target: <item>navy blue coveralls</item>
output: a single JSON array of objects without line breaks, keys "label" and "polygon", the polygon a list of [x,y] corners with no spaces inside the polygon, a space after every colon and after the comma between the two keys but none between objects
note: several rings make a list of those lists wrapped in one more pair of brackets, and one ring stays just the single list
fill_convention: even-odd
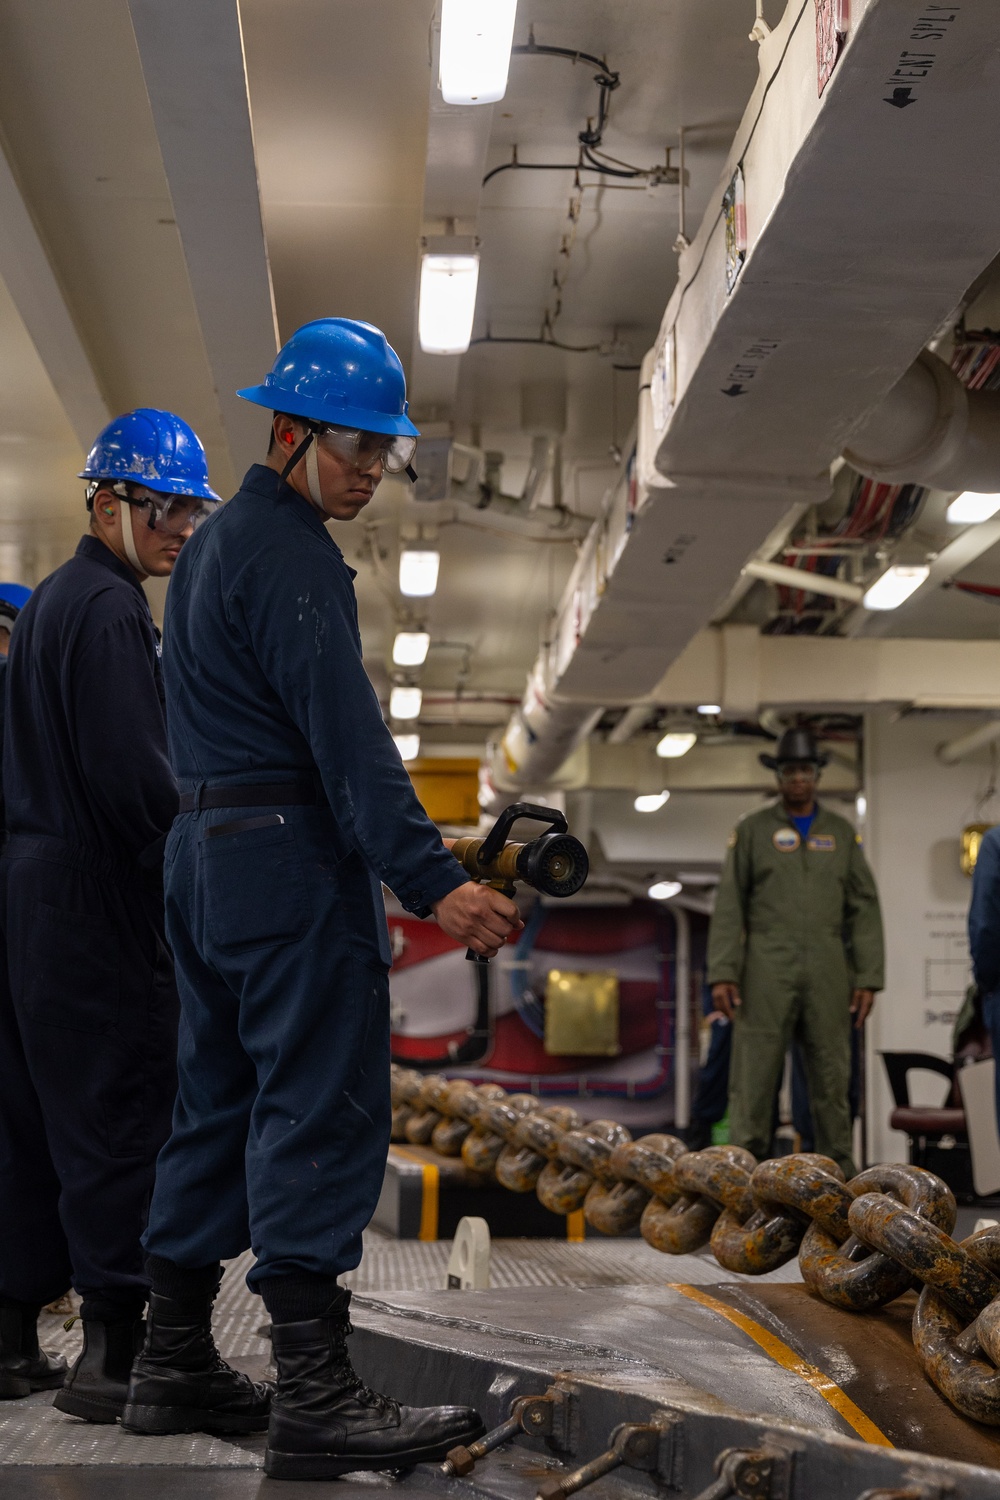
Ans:
[{"label": "navy blue coveralls", "polygon": [[8,660],[3,780],[9,835],[0,864],[0,915],[7,942],[10,984],[0,988],[0,1297],[45,1304],[74,1284],[94,1317],[141,1310],[147,1288],[140,1245],[157,1153],[168,1132],[176,1079],[177,1000],[163,934],[163,905],[157,877],[141,865],[169,829],[177,806],[177,789],[167,758],[158,639],[144,594],[133,572],[94,536],[84,536],[74,557],[41,583],[20,613]]},{"label": "navy blue coveralls", "polygon": [[[172,1134],[160,1157],[145,1246],[154,1254],[193,1270],[252,1248],[257,1258],[249,1283],[305,1272],[333,1277],[359,1264],[362,1232],[374,1211],[383,1179],[390,1130],[388,973],[390,958],[381,883],[391,887],[408,910],[421,915],[466,878],[416,798],[364,669],[351,571],[316,510],[266,466],[252,466],[238,495],[200,527],[177,561],[163,631],[170,752],[182,789],[182,811],[168,839],[165,860],[167,922],[181,997],[178,1098]],[[299,787],[300,806],[274,789]]]},{"label": "navy blue coveralls", "polygon": [[996,1105],[998,1124],[1000,1129],[1000,826],[988,830],[981,842],[973,875],[972,893],[968,921],[969,941],[975,979],[982,997],[983,1018],[991,1037],[994,1057],[998,1059],[996,1073]]}]

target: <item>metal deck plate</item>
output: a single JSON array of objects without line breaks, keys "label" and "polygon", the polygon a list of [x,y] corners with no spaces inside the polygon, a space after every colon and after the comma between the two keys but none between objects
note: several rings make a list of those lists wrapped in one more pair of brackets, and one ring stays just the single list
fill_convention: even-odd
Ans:
[{"label": "metal deck plate", "polygon": [[[264,1435],[224,1439],[201,1435],[140,1438],[122,1433],[118,1427],[87,1424],[53,1410],[51,1393],[40,1393],[21,1401],[0,1402],[0,1466],[130,1466],[258,1470],[263,1461]],[[719,1266],[709,1254],[668,1259],[641,1241],[607,1240],[571,1244],[561,1241],[510,1240],[493,1242],[492,1282],[498,1288],[658,1286],[666,1279],[683,1279],[700,1284],[719,1280]],[[428,1291],[444,1287],[450,1242],[401,1241],[369,1230],[360,1267],[342,1279],[360,1294],[397,1290]],[[249,1253],[228,1265],[214,1314],[216,1339],[225,1359],[259,1379],[265,1374],[270,1347],[257,1331],[267,1318],[261,1300],[249,1291],[244,1278],[254,1259]],[[80,1347],[80,1325],[64,1331],[62,1319],[43,1314],[39,1324],[42,1345],[74,1359]],[[773,1275],[782,1280],[799,1278],[795,1265]],[[7,1475],[3,1477],[4,1496],[7,1500]]]}]

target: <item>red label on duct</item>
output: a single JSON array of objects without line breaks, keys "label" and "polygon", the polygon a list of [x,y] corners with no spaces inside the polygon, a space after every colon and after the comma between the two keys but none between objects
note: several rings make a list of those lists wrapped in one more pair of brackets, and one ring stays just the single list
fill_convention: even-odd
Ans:
[{"label": "red label on duct", "polygon": [[836,66],[847,34],[850,28],[850,0],[816,0],[816,26],[818,94],[822,95]]}]

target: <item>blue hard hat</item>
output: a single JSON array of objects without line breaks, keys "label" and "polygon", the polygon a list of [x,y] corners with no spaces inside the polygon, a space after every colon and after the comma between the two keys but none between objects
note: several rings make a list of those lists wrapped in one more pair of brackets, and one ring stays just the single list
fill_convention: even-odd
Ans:
[{"label": "blue hard hat", "polygon": [[263,384],[240,390],[237,395],[255,404],[305,420],[390,435],[419,436],[419,431],[408,416],[403,366],[381,331],[368,323],[340,318],[324,318],[307,323],[297,330],[282,348]]},{"label": "blue hard hat", "polygon": [[21,584],[10,582],[0,582],[0,604],[6,604],[15,611],[19,611],[30,597],[32,592],[31,588]]},{"label": "blue hard hat", "polygon": [[0,627],[11,629],[21,609],[30,597],[32,592],[30,588],[21,584],[10,582],[0,582]]},{"label": "blue hard hat", "polygon": [[142,484],[157,492],[219,501],[220,497],[210,488],[205,452],[200,440],[189,425],[173,413],[153,408],[139,408],[114,419],[99,434],[78,477],[91,480],[130,481]]}]

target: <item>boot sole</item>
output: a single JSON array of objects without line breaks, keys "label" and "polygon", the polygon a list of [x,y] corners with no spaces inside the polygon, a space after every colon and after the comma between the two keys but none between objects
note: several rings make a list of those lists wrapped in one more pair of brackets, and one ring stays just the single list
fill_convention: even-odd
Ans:
[{"label": "boot sole", "polygon": [[30,1395],[32,1388],[30,1382],[25,1378],[18,1377],[8,1374],[0,1374],[0,1400],[22,1399]]},{"label": "boot sole", "polygon": [[478,1433],[471,1433],[434,1444],[388,1454],[360,1455],[346,1455],[327,1453],[301,1454],[283,1452],[269,1448],[265,1452],[264,1471],[268,1477],[278,1480],[301,1480],[335,1478],[354,1472],[403,1470],[421,1463],[442,1462],[457,1442],[474,1441],[485,1429],[481,1428]]},{"label": "boot sole", "polygon": [[63,1413],[71,1415],[95,1424],[115,1424],[121,1418],[124,1403],[113,1404],[101,1402],[98,1398],[85,1396],[64,1387],[53,1400],[53,1407]]},{"label": "boot sole", "polygon": [[130,1434],[157,1436],[170,1434],[203,1432],[212,1435],[261,1432],[268,1430],[269,1418],[267,1413],[256,1416],[243,1416],[188,1407],[126,1404],[121,1421],[122,1430]]}]

